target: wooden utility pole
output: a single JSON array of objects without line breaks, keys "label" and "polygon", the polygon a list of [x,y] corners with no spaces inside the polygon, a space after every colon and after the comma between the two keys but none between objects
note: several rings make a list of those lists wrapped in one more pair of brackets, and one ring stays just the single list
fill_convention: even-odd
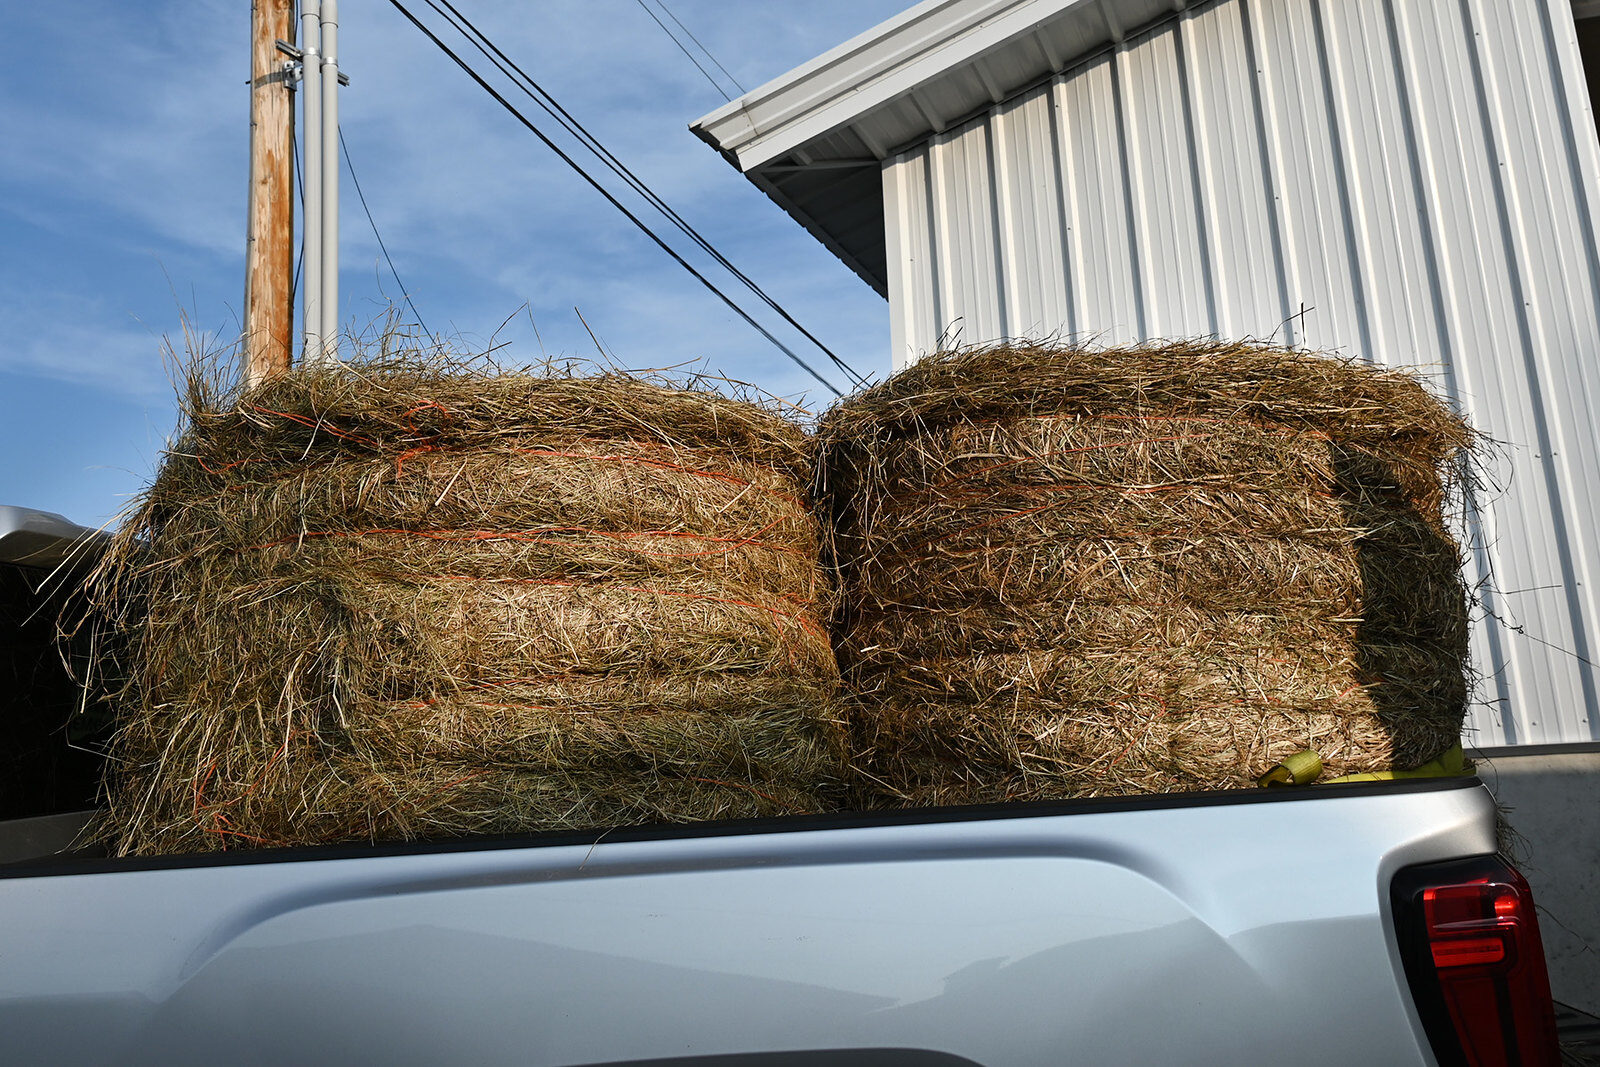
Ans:
[{"label": "wooden utility pole", "polygon": [[293,319],[292,284],[294,270],[292,160],[294,109],[286,56],[277,49],[277,41],[294,42],[293,0],[252,0],[252,47],[250,160],[246,271],[245,324],[246,379],[251,385],[287,372],[291,364]]}]

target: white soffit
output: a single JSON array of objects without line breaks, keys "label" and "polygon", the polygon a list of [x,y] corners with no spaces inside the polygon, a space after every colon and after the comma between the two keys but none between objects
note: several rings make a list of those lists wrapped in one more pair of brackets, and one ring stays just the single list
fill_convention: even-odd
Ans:
[{"label": "white soffit", "polygon": [[879,291],[887,291],[880,161],[900,149],[957,124],[1186,5],[1185,0],[927,0],[691,124],[691,129],[719,151]]}]

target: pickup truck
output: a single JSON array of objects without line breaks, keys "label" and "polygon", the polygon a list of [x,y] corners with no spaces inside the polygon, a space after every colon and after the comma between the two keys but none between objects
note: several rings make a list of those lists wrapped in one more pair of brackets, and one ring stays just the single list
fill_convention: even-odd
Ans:
[{"label": "pickup truck", "polygon": [[[1496,853],[1495,803],[1476,778],[1439,779],[852,814],[383,845],[247,851],[155,858],[112,858],[47,840],[63,814],[0,823],[0,948],[0,1059],[8,1063],[420,1063],[816,1065],[1097,1064],[1557,1064],[1558,1053],[1537,918],[1526,881]],[[62,558],[87,532],[22,509],[0,509],[0,567]]]}]

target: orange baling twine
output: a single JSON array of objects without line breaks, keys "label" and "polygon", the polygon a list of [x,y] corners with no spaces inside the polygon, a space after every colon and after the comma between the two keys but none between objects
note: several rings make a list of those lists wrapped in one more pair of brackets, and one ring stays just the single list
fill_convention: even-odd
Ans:
[{"label": "orange baling twine", "polygon": [[638,554],[671,558],[682,558],[726,554],[742,547],[756,547],[810,557],[791,546],[775,545],[760,539],[759,535],[772,529],[781,520],[775,520],[744,537],[719,537],[683,531],[658,530],[636,531],[611,531],[579,526],[547,527],[528,530],[454,530],[446,529],[374,528],[350,531],[329,530],[300,532],[293,536],[247,546],[247,550],[260,550],[320,538],[358,538],[370,536],[407,536],[452,543],[507,541],[536,544],[570,544],[570,539],[551,535],[580,534],[624,541],[636,538],[654,538],[694,540],[724,547],[695,552],[676,553],[634,549]]},{"label": "orange baling twine", "polygon": [[[512,453],[540,457],[575,459],[624,464],[633,464],[675,471],[693,476],[722,481],[742,487],[752,488],[805,509],[805,502],[796,496],[726,472],[693,468],[674,462],[637,455],[611,454],[520,448],[511,448]],[[423,437],[412,416],[431,408],[443,413],[446,422],[454,418],[450,410],[437,402],[429,401],[410,408],[401,416],[412,436],[420,438],[420,442],[396,455],[396,475],[402,475],[405,460],[424,453],[451,451],[435,443],[443,436],[443,431]],[[382,450],[382,443],[373,438],[341,430],[329,424],[305,416],[249,404],[253,410],[282,418],[303,426],[376,450]],[[250,463],[264,461],[265,457],[245,458],[214,468],[197,456],[196,460],[205,472],[216,475]],[[658,447],[649,442],[632,442],[637,448]]]},{"label": "orange baling twine", "polygon": [[777,618],[787,619],[826,642],[829,637],[809,618],[801,612],[789,612],[757,602],[650,586],[614,585],[597,586],[593,583],[554,579],[530,578],[483,578],[467,575],[439,575],[434,577],[449,580],[480,582],[494,584],[511,584],[628,592],[718,603],[746,608],[767,613]]}]

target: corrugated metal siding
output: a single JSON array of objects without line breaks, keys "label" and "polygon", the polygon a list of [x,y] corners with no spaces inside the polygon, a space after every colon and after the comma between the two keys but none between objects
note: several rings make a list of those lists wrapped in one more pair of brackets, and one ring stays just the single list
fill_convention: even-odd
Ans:
[{"label": "corrugated metal siding", "polygon": [[1493,440],[1496,481],[1473,496],[1469,567],[1483,602],[1473,650],[1484,681],[1472,723],[1480,746],[1600,740],[1600,591],[1600,265],[1593,217],[1600,195],[1600,159],[1569,8],[1558,0],[1221,0],[1201,6],[885,163],[883,178],[896,362],[937,347],[941,335],[967,342],[1058,334],[1111,342],[1174,336],[1266,337],[1425,370]]}]

